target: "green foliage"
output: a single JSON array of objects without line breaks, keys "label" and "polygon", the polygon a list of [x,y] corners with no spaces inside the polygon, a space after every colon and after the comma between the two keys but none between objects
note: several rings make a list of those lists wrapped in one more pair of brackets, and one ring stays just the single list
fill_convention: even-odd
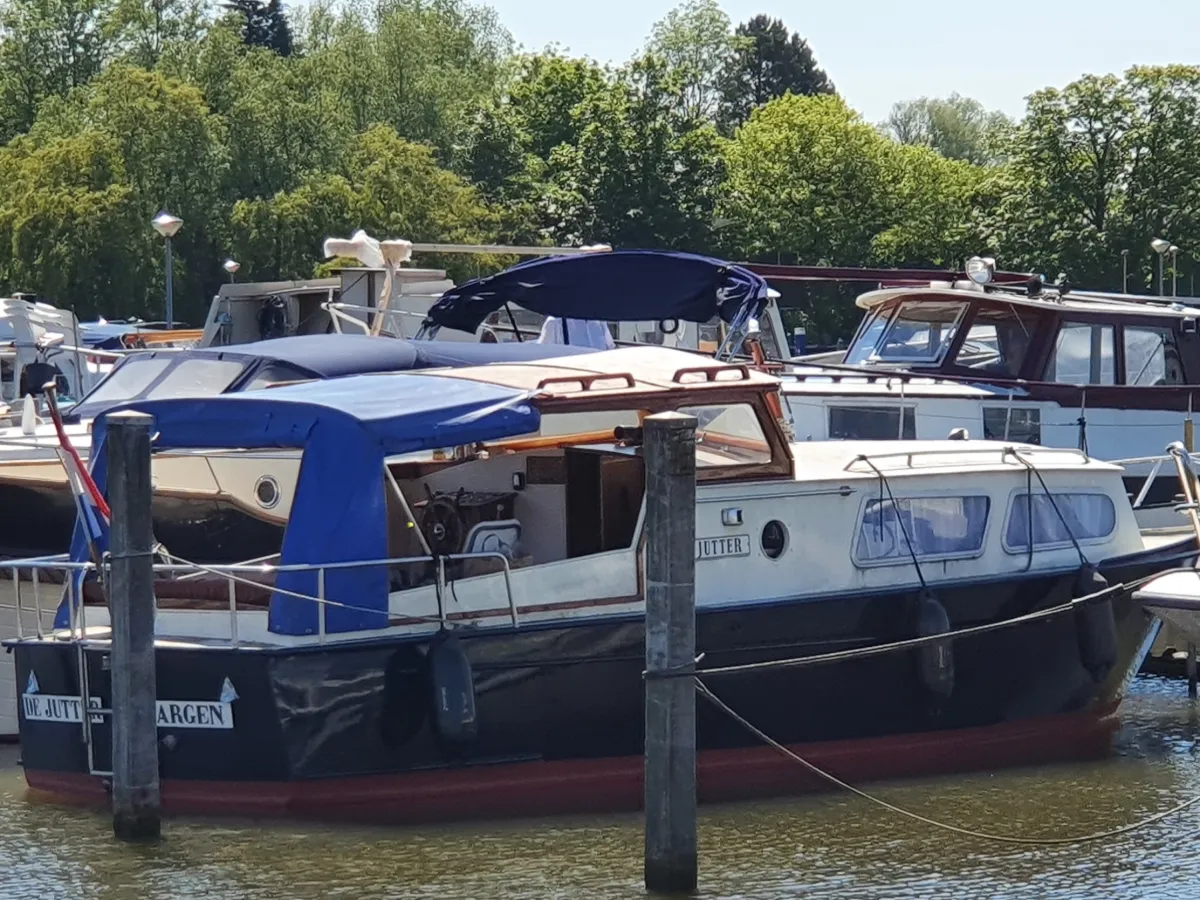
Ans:
[{"label": "green foliage", "polygon": [[798,95],[834,94],[834,87],[824,71],[819,67],[808,43],[796,33],[792,33],[781,20],[759,15],[737,27],[732,43],[733,53],[724,63],[720,74],[721,98],[718,121],[728,134],[747,120],[754,109],[789,92]]},{"label": "green foliage", "polygon": [[114,0],[6,0],[0,7],[0,140],[5,141],[31,127],[41,103],[48,97],[61,96],[71,89],[83,85],[97,75],[115,48],[112,36],[115,15]]},{"label": "green foliage", "polygon": [[1184,248],[1197,248],[1200,235],[1200,115],[1200,67],[1183,66],[1131,68],[1124,78],[1088,76],[1063,88],[1040,91],[1031,96],[1025,120],[1014,129],[1008,144],[1011,163],[988,172],[987,195],[992,201],[975,212],[989,247],[1007,264],[1040,271],[1054,278],[1062,272],[1075,283],[1112,289],[1121,287],[1121,251],[1129,250],[1130,289],[1154,290],[1157,261],[1149,243],[1159,235]]},{"label": "green foliage", "polygon": [[232,213],[233,245],[239,248],[247,279],[302,278],[313,274],[322,239],[330,234],[348,234],[359,227],[377,235],[402,235],[414,241],[479,242],[490,238],[490,215],[474,189],[453,174],[438,167],[431,148],[404,140],[390,126],[378,125],[352,140],[335,170],[311,173],[294,189],[270,197],[237,201]]},{"label": "green foliage", "polygon": [[723,72],[733,55],[735,47],[729,18],[715,0],[688,0],[655,24],[647,50],[662,61],[679,86],[679,111],[686,117],[696,119],[713,119],[717,116]]},{"label": "green foliage", "polygon": [[92,312],[97,308],[86,300],[91,294],[105,298],[110,316],[141,310],[131,294],[147,287],[154,274],[140,263],[150,243],[129,186],[123,180],[123,162],[117,140],[93,130],[41,144],[24,137],[0,152],[0,181],[6,188],[0,203],[0,276],[12,288],[33,292],[65,305],[79,304],[80,311]]},{"label": "green foliage", "polygon": [[557,215],[554,231],[559,241],[606,242],[626,247],[660,247],[704,249],[710,239],[715,202],[723,171],[719,138],[711,124],[698,125],[681,104],[683,88],[663,61],[647,55],[620,72],[612,83],[577,106],[573,115],[581,131],[576,145],[562,144],[552,153],[552,209]]},{"label": "green foliage", "polygon": [[[978,170],[966,163],[947,160],[928,149],[900,145],[881,135],[834,95],[803,97],[788,94],[755,111],[727,147],[728,174],[718,215],[731,222],[727,237],[749,258],[835,265],[953,265],[970,249],[967,219]],[[809,320],[819,334],[836,336],[852,329],[858,313],[851,304],[826,304],[812,311]]]},{"label": "green foliage", "polygon": [[[1097,288],[1120,288],[1121,250],[1128,250],[1132,288],[1151,290],[1157,263],[1149,241],[1161,235],[1188,251],[1200,245],[1200,67],[1138,67],[1120,76],[1091,77],[1031,95],[1025,117],[1015,124],[958,95],[899,104],[882,129],[864,122],[838,98],[807,43],[779,20],[760,15],[734,28],[714,0],[688,0],[656,25],[644,54],[615,70],[553,52],[518,54],[491,9],[466,0],[357,0],[292,8],[287,22],[278,3],[238,0],[239,12],[216,0],[0,0],[0,291],[30,290],[85,313],[160,315],[164,289],[162,243],[148,223],[163,208],[185,220],[176,240],[176,295],[183,318],[197,322],[224,276],[219,262],[234,255],[245,278],[307,277],[327,264],[318,259],[323,238],[364,228],[378,236],[444,242],[611,243],[616,246],[684,248],[734,258],[813,263],[955,266],[970,254],[988,252],[1005,268],[1034,270]],[[798,290],[802,318],[822,341],[845,335],[858,316],[847,296]],[[425,259],[465,278],[499,260]]]},{"label": "green foliage", "polygon": [[242,38],[246,46],[267,49],[283,57],[291,56],[293,49],[293,40],[291,28],[280,0],[229,0],[221,5],[235,11],[243,17]]},{"label": "green foliage", "polygon": [[977,101],[954,93],[944,99],[923,97],[915,100],[895,104],[883,129],[901,143],[930,147],[946,157],[981,164],[998,162],[1003,152],[1004,131],[1013,125],[1003,113],[987,110]]}]

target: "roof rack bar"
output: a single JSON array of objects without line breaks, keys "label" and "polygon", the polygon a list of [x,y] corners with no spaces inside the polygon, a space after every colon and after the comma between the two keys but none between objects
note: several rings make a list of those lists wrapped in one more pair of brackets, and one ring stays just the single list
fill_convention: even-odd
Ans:
[{"label": "roof rack bar", "polygon": [[448,253],[536,256],[575,255],[587,253],[611,251],[611,247],[604,245],[577,247],[535,246],[490,244],[480,245],[445,243],[414,243],[411,248],[413,252]]},{"label": "roof rack bar", "polygon": [[[872,268],[825,266],[781,265],[743,262],[737,264],[767,279],[791,281],[851,281],[885,283],[900,285],[926,285],[932,281],[966,280],[966,273],[956,270],[936,269]],[[1023,284],[1035,277],[1028,273],[1002,272],[996,271],[992,284]]]}]

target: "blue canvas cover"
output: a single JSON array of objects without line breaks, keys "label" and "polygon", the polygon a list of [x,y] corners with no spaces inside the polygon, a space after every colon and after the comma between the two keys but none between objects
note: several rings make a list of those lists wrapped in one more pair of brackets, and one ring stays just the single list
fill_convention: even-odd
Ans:
[{"label": "blue canvas cover", "polygon": [[[118,364],[114,371],[119,372],[123,365],[140,365],[151,359],[167,359],[170,364],[133,396],[105,397],[104,390],[112,374],[66,412],[68,422],[94,417],[119,403],[150,397],[181,367],[193,360],[233,361],[244,367],[222,387],[212,386],[212,393],[236,393],[244,390],[265,373],[274,373],[274,380],[320,379],[367,373],[404,371],[430,368],[484,365],[496,362],[520,362],[594,352],[590,349],[531,343],[487,343],[440,341],[414,341],[357,334],[337,333],[286,337],[241,345],[139,352]],[[278,370],[282,364],[288,371],[288,378]]]},{"label": "blue canvas cover", "polygon": [[706,323],[717,316],[734,326],[760,315],[767,300],[768,285],[763,278],[744,268],[716,259],[687,253],[629,250],[541,258],[525,262],[489,277],[473,280],[445,292],[427,315],[426,324],[474,333],[486,317],[508,302],[537,313],[559,317],[611,321],[658,321],[669,319]]},{"label": "blue canvas cover", "polygon": [[[263,391],[195,399],[183,398],[125,404],[96,420],[90,469],[102,491],[107,483],[107,415],[128,408],[155,416],[155,449],[303,449],[303,458],[281,556],[282,566],[387,559],[387,526],[383,468],[385,457],[536,432],[541,418],[523,391],[468,380],[421,374],[363,375],[282,387]],[[327,570],[325,598],[355,607],[328,607],[325,627],[330,634],[387,627],[387,571],[381,567]],[[277,591],[270,604],[269,627],[272,632],[291,635],[316,634],[319,628],[315,603]],[[310,596],[317,595],[317,572],[280,572],[275,587]],[[87,561],[90,551],[84,531],[77,522],[70,558]],[[66,627],[67,609],[59,609],[59,627]]]}]

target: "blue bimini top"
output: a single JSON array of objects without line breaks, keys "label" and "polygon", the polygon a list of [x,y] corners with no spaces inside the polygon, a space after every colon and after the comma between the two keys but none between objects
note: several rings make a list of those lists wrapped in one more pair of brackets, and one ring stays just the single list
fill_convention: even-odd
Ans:
[{"label": "blue bimini top", "polygon": [[[113,408],[96,420],[91,457],[92,473],[101,490],[105,490],[107,463],[107,418],[114,413],[131,409],[154,416],[154,449],[302,449],[303,457],[281,555],[281,565],[313,565],[387,558],[388,540],[383,468],[386,457],[538,432],[541,417],[523,390],[434,374],[390,373],[316,381],[239,394],[140,401]],[[381,566],[327,570],[325,598],[351,606],[328,606],[325,629],[333,634],[387,627],[387,573]],[[270,602],[270,631],[294,636],[318,632],[316,603],[277,591]],[[279,572],[276,588],[316,597],[317,571]],[[90,559],[87,533],[77,521],[70,556],[77,561]],[[97,542],[102,553],[107,547],[107,532]],[[65,605],[58,612],[65,628],[68,610]]]},{"label": "blue bimini top", "polygon": [[670,319],[704,323],[717,317],[737,327],[760,315],[768,299],[768,285],[761,276],[734,264],[694,254],[640,250],[627,250],[541,258],[522,263],[489,277],[473,280],[446,291],[428,313],[424,325],[474,332],[488,315],[509,303],[546,316],[607,321],[660,321]]}]

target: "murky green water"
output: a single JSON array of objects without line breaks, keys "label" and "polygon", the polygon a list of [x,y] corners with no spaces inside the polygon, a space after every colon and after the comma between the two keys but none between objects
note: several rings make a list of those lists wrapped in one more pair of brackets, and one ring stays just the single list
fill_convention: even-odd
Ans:
[{"label": "murky green water", "polygon": [[[0,750],[0,898],[103,898],[107,900],[309,900],[313,898],[470,898],[476,900],[507,898],[641,898],[641,823],[635,816],[414,830],[328,828],[277,822],[168,821],[164,843],[151,849],[118,845],[105,815],[51,807],[26,801],[15,749]],[[747,900],[788,897],[903,898],[1200,898],[1200,805],[1156,826],[1111,840],[1073,847],[1027,848],[972,841],[891,816],[851,796],[827,795],[748,806],[708,808],[701,819],[701,897]],[[1145,817],[1200,791],[1200,705],[1188,700],[1183,683],[1141,677],[1124,709],[1126,722],[1114,758],[1097,763],[875,786],[876,793],[901,806],[972,828],[1033,836],[1081,835]]]}]

